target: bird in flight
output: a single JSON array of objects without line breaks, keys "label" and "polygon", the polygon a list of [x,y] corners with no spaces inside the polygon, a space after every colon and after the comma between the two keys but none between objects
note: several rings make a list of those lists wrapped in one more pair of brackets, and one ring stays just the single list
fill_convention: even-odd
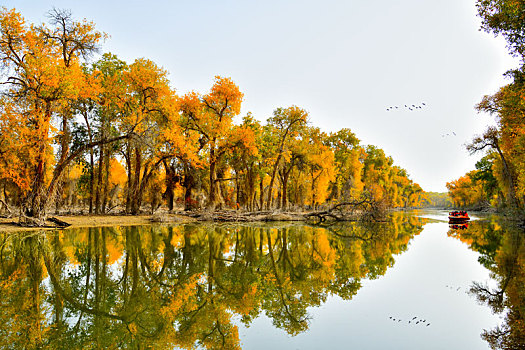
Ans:
[{"label": "bird in flight", "polygon": [[[423,109],[426,105],[426,103],[422,102],[418,104],[404,104],[404,108],[409,110],[412,111],[419,110]],[[390,111],[394,109],[394,107],[397,111],[399,108],[399,106],[393,105],[395,106],[390,106],[386,108],[386,111]]]}]

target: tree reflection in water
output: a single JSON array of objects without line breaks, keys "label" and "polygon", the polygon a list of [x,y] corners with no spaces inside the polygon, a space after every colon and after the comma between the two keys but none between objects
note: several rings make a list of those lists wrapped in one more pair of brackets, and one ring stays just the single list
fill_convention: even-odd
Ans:
[{"label": "tree reflection in water", "polygon": [[308,307],[320,306],[331,294],[349,300],[359,291],[361,280],[380,277],[394,262],[393,256],[405,250],[410,239],[422,231],[423,219],[397,213],[388,223],[368,225],[344,224],[324,228],[295,224],[248,225],[212,224],[71,229],[63,231],[17,234],[0,233],[0,347],[15,348],[67,347],[72,348],[165,348],[198,346],[215,349],[240,349],[239,333],[233,317],[248,325],[261,314],[266,314],[275,326],[293,335],[306,331],[309,325]]},{"label": "tree reflection in water", "polygon": [[503,323],[490,330],[484,330],[481,337],[487,341],[492,349],[525,349],[525,325],[524,321],[525,309],[525,256],[524,229],[504,223],[499,223],[497,219],[493,218],[489,220],[473,221],[467,230],[450,230],[449,235],[457,238],[464,242],[469,244],[472,249],[480,253],[479,262],[491,271],[491,277],[495,283],[495,287],[491,288],[487,283],[473,282],[469,293],[477,298],[480,303],[488,305],[496,313],[504,313]]}]

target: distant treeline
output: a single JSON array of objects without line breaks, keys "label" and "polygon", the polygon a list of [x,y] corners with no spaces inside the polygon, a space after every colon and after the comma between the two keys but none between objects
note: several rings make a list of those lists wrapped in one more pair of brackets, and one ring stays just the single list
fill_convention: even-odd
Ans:
[{"label": "distant treeline", "polygon": [[444,208],[450,208],[454,205],[450,199],[449,194],[448,192],[441,193],[437,192],[426,192],[426,196],[427,196],[423,203],[422,207]]},{"label": "distant treeline", "polygon": [[99,42],[106,34],[96,31],[93,22],[73,20],[69,11],[54,10],[49,13],[50,25],[28,25],[17,11],[3,8],[0,12],[0,52],[2,84],[0,104],[0,200],[6,208],[19,207],[25,218],[41,218],[52,208],[84,208],[90,213],[106,213],[117,207],[134,214],[145,208],[153,210],[164,204],[170,210],[177,206],[185,208],[242,208],[248,210],[303,208],[347,201],[365,195],[388,207],[411,207],[420,205],[425,195],[420,186],[412,181],[405,170],[395,165],[392,158],[375,146],[363,146],[349,128],[327,134],[308,122],[308,111],[296,106],[276,109],[264,124],[248,113],[237,123],[244,95],[231,79],[217,76],[208,93],[191,92],[181,96],[171,87],[167,72],[145,57],[128,64],[109,52],[92,59],[100,50]]}]

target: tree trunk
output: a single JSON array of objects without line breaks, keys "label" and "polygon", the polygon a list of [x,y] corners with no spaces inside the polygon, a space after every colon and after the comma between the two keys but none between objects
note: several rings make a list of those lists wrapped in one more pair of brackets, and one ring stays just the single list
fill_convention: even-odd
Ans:
[{"label": "tree trunk", "polygon": [[263,182],[264,178],[265,177],[261,176],[260,183],[259,182],[260,196],[260,210],[263,210],[264,198],[264,186]]},{"label": "tree trunk", "polygon": [[239,209],[239,208],[241,204],[240,192],[239,177],[237,172],[236,175],[235,179],[236,193],[235,209]]},{"label": "tree trunk", "polygon": [[249,211],[253,211],[255,206],[254,207],[255,201],[255,179],[253,165],[252,163],[252,167],[248,167],[246,170],[246,202],[247,208]]},{"label": "tree trunk", "polygon": [[[44,197],[45,173],[47,167],[46,152],[46,145],[49,133],[49,125],[51,117],[51,104],[46,102],[43,121],[36,126],[35,134],[37,139],[36,141],[38,149],[37,162],[35,169],[35,177],[29,195],[28,195],[24,211],[26,216],[37,219],[37,221],[41,221],[45,215],[45,206],[47,198]],[[37,105],[37,114],[39,109]]]},{"label": "tree trunk", "polygon": [[502,151],[501,150],[498,145],[496,145],[496,149],[499,155],[504,166],[504,172],[507,179],[508,185],[508,194],[510,198],[511,203],[515,208],[520,207],[516,194],[515,189],[515,185],[513,177],[510,169]]},{"label": "tree trunk", "polygon": [[[89,194],[88,193],[89,209],[89,214],[93,214],[93,201],[94,179],[94,149],[90,147],[90,159],[89,180],[89,184],[88,188]],[[92,143],[93,141],[93,137],[90,123],[87,114],[83,113],[82,113],[84,117],[88,133],[89,142]]]},{"label": "tree trunk", "polygon": [[176,182],[176,178],[175,171],[174,167],[171,165],[166,161],[163,162],[163,164],[165,169],[166,175],[165,185],[166,183],[166,189],[164,193],[164,198],[166,199],[167,205],[169,211],[172,211],[174,207],[174,190]]},{"label": "tree trunk", "polygon": [[135,162],[134,177],[132,186],[131,197],[131,214],[135,215],[139,212],[141,203],[140,182],[140,171],[142,167],[142,155],[138,147],[135,147]]},{"label": "tree trunk", "polygon": [[101,200],[102,178],[103,161],[104,157],[104,145],[102,145],[98,148],[100,149],[99,154],[98,169],[97,180],[97,184],[95,190],[95,214],[100,214],[101,210]]},{"label": "tree trunk", "polygon": [[108,195],[109,179],[110,156],[109,147],[108,148],[107,146],[106,151],[104,157],[104,178],[103,185],[101,211],[102,213],[106,213]]},{"label": "tree trunk", "polygon": [[283,210],[287,210],[288,208],[288,199],[287,195],[288,189],[287,191],[288,177],[289,173],[287,173],[283,176],[282,187],[282,208]]},{"label": "tree trunk", "polygon": [[194,170],[194,168],[190,165],[185,163],[184,168],[184,180],[183,185],[185,189],[184,200],[185,210],[189,210],[193,209],[193,206],[192,191],[195,185]]},{"label": "tree trunk", "polygon": [[217,161],[215,158],[215,141],[213,141],[210,146],[210,156],[209,189],[209,195],[207,207],[211,211],[215,210],[216,207],[220,200],[219,196],[219,192],[217,180]]},{"label": "tree trunk", "polygon": [[[283,154],[279,153],[273,168],[269,187],[266,206],[267,206],[268,211],[270,208],[272,203],[273,191],[273,187],[275,178],[277,171],[278,165],[280,161],[282,155]],[[281,151],[279,152],[282,152],[282,148]]]},{"label": "tree trunk", "polygon": [[287,195],[288,189],[288,182],[290,174],[294,166],[295,158],[292,158],[290,165],[287,171],[285,168],[285,170],[281,177],[282,185],[282,209],[287,211],[288,207],[288,193]]},{"label": "tree trunk", "polygon": [[133,180],[132,164],[131,157],[131,146],[129,142],[127,142],[126,149],[124,156],[126,162],[127,172],[127,181],[126,202],[126,207],[125,211],[129,214],[131,210],[131,195]]}]

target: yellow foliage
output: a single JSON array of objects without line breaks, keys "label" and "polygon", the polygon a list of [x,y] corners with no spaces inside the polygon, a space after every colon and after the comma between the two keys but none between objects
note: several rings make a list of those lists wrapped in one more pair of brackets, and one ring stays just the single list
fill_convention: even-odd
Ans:
[{"label": "yellow foliage", "polygon": [[109,179],[110,183],[114,186],[119,186],[123,189],[127,181],[127,174],[125,169],[122,165],[117,159],[113,158],[110,161],[110,166]]}]

